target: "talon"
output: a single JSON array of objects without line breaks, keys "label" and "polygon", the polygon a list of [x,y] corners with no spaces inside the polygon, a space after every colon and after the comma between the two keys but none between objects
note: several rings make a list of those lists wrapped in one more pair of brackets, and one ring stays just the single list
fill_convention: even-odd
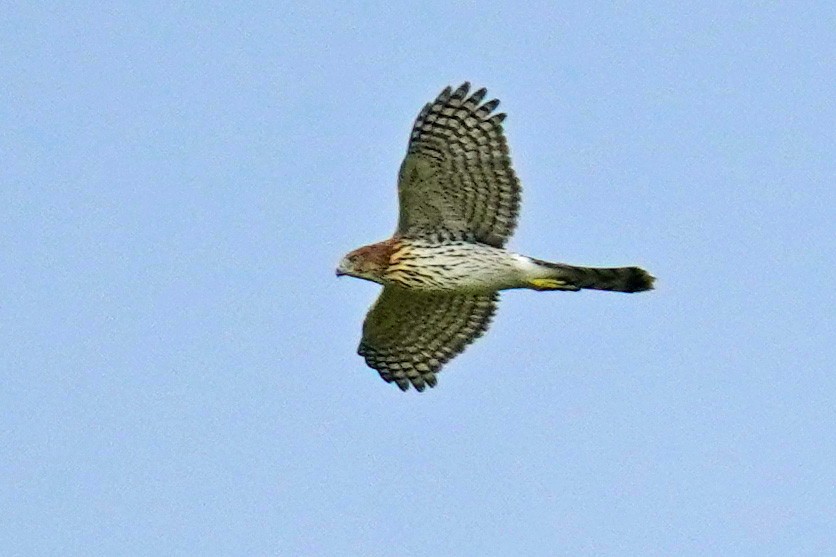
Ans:
[{"label": "talon", "polygon": [[532,279],[528,282],[532,288],[538,290],[551,290],[574,291],[578,291],[580,287],[564,280],[548,278],[538,278],[536,279]]},{"label": "talon", "polygon": [[540,290],[544,290],[565,289],[567,282],[556,279],[549,279],[539,278],[537,279],[532,279],[530,282],[533,287]]}]

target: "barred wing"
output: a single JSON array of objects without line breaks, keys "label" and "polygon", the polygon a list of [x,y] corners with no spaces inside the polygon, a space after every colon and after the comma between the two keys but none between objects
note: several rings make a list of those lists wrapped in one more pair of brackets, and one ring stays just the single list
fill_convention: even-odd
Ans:
[{"label": "barred wing", "polygon": [[511,165],[509,151],[502,127],[505,113],[491,114],[500,102],[495,99],[482,104],[487,90],[481,89],[468,96],[470,84],[466,82],[453,91],[448,86],[435,100],[424,107],[414,124],[406,157],[401,166],[398,185],[400,206],[398,234],[411,237],[432,237],[437,234],[467,237],[492,246],[502,247],[515,229],[520,201],[520,185]]},{"label": "barred wing", "polygon": [[426,385],[435,386],[437,380],[435,375],[445,363],[460,353],[471,343],[485,332],[496,309],[497,294],[482,295],[452,294],[417,292],[390,286],[384,288],[380,296],[367,315],[363,328],[363,337],[358,350],[369,366],[377,370],[385,381],[397,383],[401,390],[407,390],[411,384],[419,391],[423,391]]}]

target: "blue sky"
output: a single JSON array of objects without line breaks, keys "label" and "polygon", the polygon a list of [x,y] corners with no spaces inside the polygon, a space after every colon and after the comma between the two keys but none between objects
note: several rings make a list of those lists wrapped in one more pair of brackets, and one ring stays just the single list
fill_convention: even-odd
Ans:
[{"label": "blue sky", "polygon": [[[834,277],[834,8],[828,3],[575,3],[375,2],[107,4],[11,2],[0,17],[0,553],[7,555],[813,555],[836,553],[836,370]],[[657,290],[646,294],[506,292],[491,331],[442,371],[437,388],[419,395],[383,383],[355,353],[363,317],[378,291],[377,285],[333,276],[342,253],[391,235],[396,221],[395,179],[413,118],[445,86],[468,79],[502,100],[511,153],[525,192],[519,228],[509,247],[535,257],[586,265],[641,264],[658,277]]]}]

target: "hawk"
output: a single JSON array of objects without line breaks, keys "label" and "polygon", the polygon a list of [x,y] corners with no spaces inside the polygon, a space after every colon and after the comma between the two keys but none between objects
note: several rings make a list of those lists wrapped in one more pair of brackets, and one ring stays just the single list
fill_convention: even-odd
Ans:
[{"label": "hawk", "polygon": [[384,285],[382,292],[366,317],[358,352],[383,379],[406,391],[411,385],[419,391],[435,386],[440,368],[486,331],[496,310],[499,290],[524,288],[542,291],[574,291],[590,289],[633,293],[652,289],[654,277],[639,267],[591,268],[544,261],[510,252],[503,247],[515,229],[520,202],[520,184],[512,167],[502,125],[506,115],[494,112],[500,102],[496,99],[485,102],[486,88],[471,93],[468,81],[454,90],[447,86],[435,100],[424,106],[414,124],[398,181],[399,221],[393,238],[353,250],[342,259],[335,274],[357,277]]}]

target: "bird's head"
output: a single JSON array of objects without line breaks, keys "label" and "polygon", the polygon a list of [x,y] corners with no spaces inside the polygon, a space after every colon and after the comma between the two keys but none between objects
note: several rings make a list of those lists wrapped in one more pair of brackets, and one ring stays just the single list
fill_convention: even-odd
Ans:
[{"label": "bird's head", "polygon": [[391,241],[361,247],[347,254],[340,262],[336,270],[337,277],[347,275],[379,283],[383,283],[383,276],[390,263],[390,255],[392,251]]}]

